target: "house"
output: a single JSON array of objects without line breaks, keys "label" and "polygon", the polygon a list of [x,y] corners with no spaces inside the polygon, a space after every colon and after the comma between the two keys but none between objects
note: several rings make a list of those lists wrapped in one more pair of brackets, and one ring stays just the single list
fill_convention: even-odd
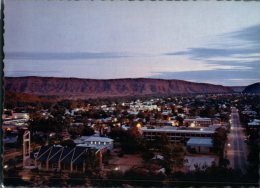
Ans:
[{"label": "house", "polygon": [[104,147],[111,151],[113,148],[113,144],[114,140],[106,137],[92,136],[81,136],[81,137],[74,140],[74,142],[76,145],[80,144],[84,144],[86,146],[91,147],[89,148],[94,148],[99,149]]},{"label": "house", "polygon": [[260,127],[260,120],[258,119],[254,119],[254,120],[248,123],[248,127],[253,127],[251,128],[255,127],[258,128],[256,127]]}]

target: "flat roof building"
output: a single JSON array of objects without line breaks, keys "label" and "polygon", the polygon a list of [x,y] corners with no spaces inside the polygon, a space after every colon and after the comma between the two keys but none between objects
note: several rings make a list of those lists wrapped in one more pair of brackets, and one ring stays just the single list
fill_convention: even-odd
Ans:
[{"label": "flat roof building", "polygon": [[211,138],[213,135],[215,131],[216,130],[205,129],[207,130],[201,129],[180,129],[176,127],[173,127],[165,126],[163,127],[152,128],[142,127],[140,130],[140,131],[145,139],[150,141],[154,140],[164,134],[168,137],[171,142],[178,142],[184,139],[186,141],[191,138],[194,137],[207,138]]},{"label": "flat roof building", "polygon": [[194,149],[196,152],[201,153],[206,153],[210,152],[210,150],[213,146],[213,142],[212,138],[198,138],[192,137],[194,138],[190,138],[187,142],[187,148],[190,149]]}]

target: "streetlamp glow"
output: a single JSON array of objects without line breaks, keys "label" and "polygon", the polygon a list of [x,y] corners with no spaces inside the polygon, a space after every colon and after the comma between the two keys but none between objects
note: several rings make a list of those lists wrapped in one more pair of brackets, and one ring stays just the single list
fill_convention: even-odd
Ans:
[{"label": "streetlamp glow", "polygon": [[141,128],[141,124],[139,122],[136,126],[138,129]]},{"label": "streetlamp glow", "polygon": [[227,144],[229,148],[231,145],[230,143]]}]

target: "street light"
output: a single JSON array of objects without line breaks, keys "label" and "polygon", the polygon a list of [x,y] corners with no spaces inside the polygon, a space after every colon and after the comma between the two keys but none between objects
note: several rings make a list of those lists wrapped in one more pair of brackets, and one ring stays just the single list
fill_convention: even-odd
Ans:
[{"label": "street light", "polygon": [[139,123],[135,126],[139,129],[141,128],[141,124]]}]

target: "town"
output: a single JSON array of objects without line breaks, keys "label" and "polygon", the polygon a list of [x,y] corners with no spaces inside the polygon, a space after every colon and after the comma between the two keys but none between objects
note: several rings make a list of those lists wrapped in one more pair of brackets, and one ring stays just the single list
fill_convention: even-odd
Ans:
[{"label": "town", "polygon": [[4,185],[9,186],[33,186],[37,187],[45,185],[54,186],[84,186],[88,187],[95,186],[107,187],[130,186],[210,186],[227,185],[234,186],[238,185],[255,186],[258,182],[259,151],[260,105],[260,96],[252,94],[229,94],[179,95],[168,97],[143,97],[78,100],[64,100],[53,103],[44,102],[38,103],[20,103],[7,100],[2,117],[3,121],[4,165]]}]

